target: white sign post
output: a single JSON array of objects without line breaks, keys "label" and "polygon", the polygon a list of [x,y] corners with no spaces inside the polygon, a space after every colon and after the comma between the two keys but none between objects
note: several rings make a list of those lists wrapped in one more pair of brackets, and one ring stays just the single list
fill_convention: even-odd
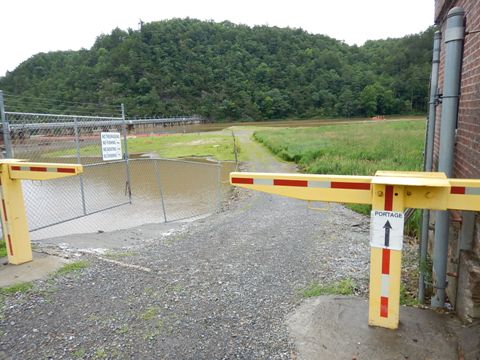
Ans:
[{"label": "white sign post", "polygon": [[116,132],[101,132],[102,153],[102,157],[104,161],[113,160],[118,160],[122,159],[122,150],[120,133]]},{"label": "white sign post", "polygon": [[373,247],[384,248],[394,250],[402,250],[404,230],[404,216],[403,212],[399,212],[378,210],[371,210],[371,230],[370,234],[371,238],[370,245]]}]

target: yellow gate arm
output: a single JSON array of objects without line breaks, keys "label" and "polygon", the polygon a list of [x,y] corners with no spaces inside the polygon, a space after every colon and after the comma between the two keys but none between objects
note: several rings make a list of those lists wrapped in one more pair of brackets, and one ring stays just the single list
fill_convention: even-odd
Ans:
[{"label": "yellow gate arm", "polygon": [[50,163],[37,163],[14,159],[4,159],[0,161],[0,180],[1,216],[4,239],[7,247],[8,262],[12,264],[21,264],[32,260],[32,255],[30,239],[21,183],[21,180],[46,180],[77,175],[82,173],[83,169],[82,165],[72,164]]},{"label": "yellow gate arm", "polygon": [[377,171],[375,176],[312,175],[308,174],[289,174],[234,172],[230,173],[230,181],[232,185],[303,200],[342,203],[373,204],[374,199],[373,194],[375,185],[395,185],[403,187],[401,193],[395,193],[396,197],[400,196],[404,198],[404,208],[411,208],[442,210],[450,209],[480,211],[480,180],[474,179],[447,179],[444,173],[432,172],[411,172]]},{"label": "yellow gate arm", "polygon": [[371,241],[369,303],[369,324],[394,329],[398,328],[399,316],[401,261],[401,251],[403,244],[403,212],[405,208],[444,210],[452,209],[480,211],[480,180],[470,179],[447,179],[444,173],[426,172],[399,172],[377,171],[375,176],[355,176],[259,173],[242,173],[234,172],[230,174],[230,181],[232,185],[303,200],[328,202],[368,204],[372,205],[370,243]]}]

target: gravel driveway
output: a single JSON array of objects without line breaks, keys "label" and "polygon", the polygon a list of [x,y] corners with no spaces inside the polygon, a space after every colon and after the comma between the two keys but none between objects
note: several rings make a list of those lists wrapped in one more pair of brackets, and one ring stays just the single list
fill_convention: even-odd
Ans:
[{"label": "gravel driveway", "polygon": [[[330,282],[347,277],[354,280],[359,294],[364,295],[368,284],[369,219],[336,204],[327,212],[308,211],[305,202],[240,190],[224,212],[182,226],[167,234],[160,234],[143,245],[105,257],[82,255],[90,263],[85,269],[34,283],[32,291],[5,298],[4,316],[0,320],[0,358],[13,359],[103,359],[284,359],[297,358],[287,331],[284,318],[302,301],[301,291],[314,282]],[[252,161],[244,165],[246,169],[256,171],[295,171],[291,164],[280,163],[260,146],[249,140],[249,131],[239,131],[242,147]],[[121,240],[122,232],[111,234]]]}]

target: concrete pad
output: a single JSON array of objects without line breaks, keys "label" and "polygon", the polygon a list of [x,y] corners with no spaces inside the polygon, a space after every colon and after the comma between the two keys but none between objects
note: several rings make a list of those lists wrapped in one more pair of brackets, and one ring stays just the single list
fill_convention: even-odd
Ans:
[{"label": "concrete pad", "polygon": [[322,296],[307,300],[292,314],[287,319],[289,330],[298,351],[298,359],[367,359],[371,360],[380,359],[434,359],[438,360],[443,359],[449,360],[458,358],[458,342],[456,334],[447,323],[451,321],[451,316],[439,314],[431,310],[408,307],[400,307],[400,324],[398,330],[392,330],[368,326],[368,301],[358,298],[334,296]]},{"label": "concrete pad", "polygon": [[157,239],[163,235],[169,234],[182,226],[184,222],[168,222],[170,223],[148,224],[132,228],[105,232],[101,231],[96,233],[74,234],[63,236],[32,241],[32,243],[41,248],[48,246],[54,246],[70,252],[83,251],[89,252],[97,250],[101,252],[105,250],[115,250],[143,246],[150,241]]},{"label": "concrete pad", "polygon": [[64,265],[70,261],[60,257],[39,253],[33,252],[33,261],[19,265],[7,264],[8,258],[0,258],[0,263],[5,265],[0,265],[0,287],[4,287],[19,283],[28,282],[44,278],[55,272]]}]

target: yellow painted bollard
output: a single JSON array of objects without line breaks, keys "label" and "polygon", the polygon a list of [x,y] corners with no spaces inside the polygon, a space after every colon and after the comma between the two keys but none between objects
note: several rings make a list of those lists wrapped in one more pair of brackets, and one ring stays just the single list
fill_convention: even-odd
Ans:
[{"label": "yellow painted bollard", "polygon": [[21,180],[46,180],[76,175],[82,173],[83,169],[82,165],[70,164],[44,163],[31,163],[13,159],[5,159],[0,161],[0,186],[1,208],[1,215],[3,234],[7,249],[8,262],[15,265],[24,263],[32,260],[32,252],[24,201]]},{"label": "yellow painted bollard", "polygon": [[356,176],[292,174],[246,173],[230,173],[230,181],[232,185],[303,200],[345,203],[372,204],[371,223],[371,250],[369,312],[369,325],[397,329],[399,321],[401,268],[401,255],[404,223],[403,212],[405,208],[444,210],[450,209],[480,211],[480,179],[447,179],[444,173],[424,172],[393,172],[377,171],[375,176]]},{"label": "yellow painted bollard", "polygon": [[[404,226],[403,217],[404,208],[403,204],[404,186],[373,184],[371,235],[369,305],[369,325],[379,326],[392,329],[397,329],[399,320],[400,287],[401,273],[401,249],[403,241],[403,230]],[[392,230],[401,233],[394,245],[391,236]],[[393,226],[394,219],[402,219]],[[376,222],[375,216],[380,217]]]}]

